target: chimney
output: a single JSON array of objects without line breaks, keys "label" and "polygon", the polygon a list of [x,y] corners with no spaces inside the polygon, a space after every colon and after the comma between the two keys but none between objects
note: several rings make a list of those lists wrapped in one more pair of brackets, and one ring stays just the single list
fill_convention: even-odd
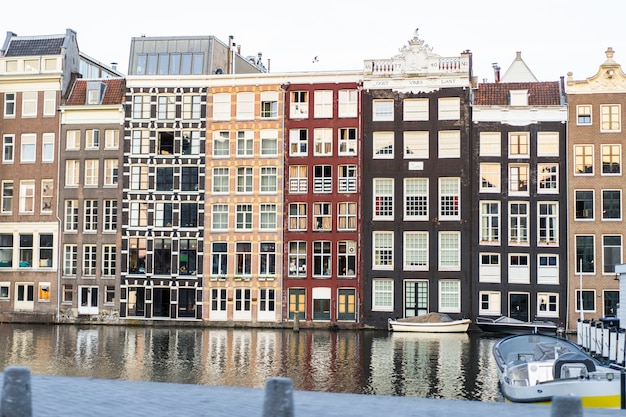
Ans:
[{"label": "chimney", "polygon": [[113,70],[117,70],[117,67],[118,63],[117,62],[113,62],[109,65],[111,65],[111,67]]},{"label": "chimney", "polygon": [[498,64],[497,63],[493,63],[492,66],[494,70],[494,79],[496,83],[499,83],[500,81],[500,68]]}]

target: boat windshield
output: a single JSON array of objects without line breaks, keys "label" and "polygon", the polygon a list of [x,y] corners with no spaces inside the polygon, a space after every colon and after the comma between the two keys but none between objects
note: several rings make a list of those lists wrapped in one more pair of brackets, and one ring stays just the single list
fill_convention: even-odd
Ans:
[{"label": "boat windshield", "polygon": [[503,369],[505,365],[511,366],[523,362],[546,361],[554,360],[567,353],[580,353],[583,351],[575,344],[565,339],[546,335],[530,334],[526,335],[518,335],[505,338],[494,345],[494,356],[500,368]]}]

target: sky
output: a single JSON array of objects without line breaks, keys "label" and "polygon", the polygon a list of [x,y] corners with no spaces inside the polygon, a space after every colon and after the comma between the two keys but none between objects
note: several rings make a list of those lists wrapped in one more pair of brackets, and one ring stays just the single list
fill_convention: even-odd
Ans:
[{"label": "sky", "polygon": [[504,75],[518,52],[539,81],[555,81],[572,71],[575,81],[594,76],[606,58],[605,51],[611,46],[615,52],[614,59],[626,69],[626,0],[600,0],[596,2],[577,0],[326,0],[303,1],[285,0],[174,0],[108,0],[100,2],[86,2],[82,0],[31,0],[11,3],[10,11],[0,14],[0,37],[10,31],[22,36],[61,34],[68,28],[76,31],[79,48],[84,53],[106,64],[117,62],[119,71],[127,73],[131,38],[142,36],[214,36],[226,44],[232,35],[243,56],[262,54],[263,64],[273,73],[311,71],[361,70],[365,60],[392,58],[412,39],[417,28],[419,38],[432,48],[432,52],[443,57],[456,57],[466,50],[472,51],[473,73],[479,81],[494,82],[493,63],[497,63]]}]

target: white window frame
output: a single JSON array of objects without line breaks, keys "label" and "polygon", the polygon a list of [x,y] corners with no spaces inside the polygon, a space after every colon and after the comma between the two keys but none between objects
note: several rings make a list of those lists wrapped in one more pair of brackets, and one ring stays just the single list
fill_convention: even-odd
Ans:
[{"label": "white window frame", "polygon": [[403,101],[403,121],[429,121],[429,98],[405,98]]},{"label": "white window frame", "polygon": [[541,163],[537,164],[537,193],[546,194],[559,194],[559,164],[555,162],[553,163]]},{"label": "white window frame", "polygon": [[80,180],[80,160],[66,160],[65,175],[65,187],[78,187]]},{"label": "white window frame", "polygon": [[231,117],[231,93],[216,93],[212,95],[213,100],[212,117],[214,121],[230,121]]},{"label": "white window frame", "polygon": [[236,98],[236,120],[240,121],[245,120],[254,120],[255,116],[255,92],[238,92]]},{"label": "white window frame", "polygon": [[[509,204],[509,245],[529,245],[530,225],[530,211],[529,202],[525,201],[511,201]],[[525,207],[525,213],[521,213],[519,208]],[[513,212],[514,205],[516,208],[516,213]]]},{"label": "white window frame", "polygon": [[313,156],[333,156],[333,128],[313,128],[314,149]]},{"label": "white window frame", "polygon": [[[501,228],[501,210],[499,201],[480,201],[480,245],[500,245]],[[494,208],[497,212],[493,212]]]},{"label": "white window frame", "polygon": [[403,151],[404,159],[429,159],[429,131],[403,131]]},{"label": "white window frame", "polygon": [[372,121],[394,121],[394,99],[376,99],[372,101]]},{"label": "white window frame", "polygon": [[308,156],[308,129],[304,128],[299,128],[297,129],[290,129],[289,134],[289,156]]},{"label": "white window frame", "polygon": [[314,90],[314,118],[333,118],[333,90]]},{"label": "white window frame", "polygon": [[460,178],[456,177],[440,177],[439,180],[438,217],[440,221],[452,221],[461,219],[461,197]]},{"label": "white window frame", "polygon": [[212,141],[212,155],[214,159],[221,158],[228,158],[230,155],[230,131],[218,130],[213,132]]},{"label": "white window frame", "polygon": [[99,165],[100,159],[85,159],[84,180],[84,187],[97,187],[99,180]]},{"label": "white window frame", "polygon": [[20,162],[25,163],[36,162],[37,154],[37,135],[29,133],[27,134],[22,134],[20,138]]},{"label": "white window frame", "polygon": [[429,232],[425,231],[404,231],[403,234],[403,270],[408,271],[425,271],[429,270]]},{"label": "white window frame", "polygon": [[[479,291],[479,315],[494,316],[501,316],[501,292],[497,291],[490,291]],[[486,301],[487,305],[487,309],[483,306]],[[485,302],[482,297],[486,297],[487,299]]]},{"label": "white window frame", "polygon": [[583,105],[576,105],[576,124],[579,126],[588,126],[593,124],[592,105],[587,104]]},{"label": "white window frame", "polygon": [[530,132],[510,132],[508,136],[509,143],[508,150],[509,154],[509,158],[529,158],[530,154]]},{"label": "white window frame", "polygon": [[395,136],[393,131],[379,131],[372,133],[372,144],[373,148],[372,159],[394,159]]},{"label": "white window frame", "polygon": [[338,118],[354,118],[358,116],[358,90],[354,89],[348,89],[344,90],[338,90]]},{"label": "white window frame", "polygon": [[429,219],[429,178],[413,178],[405,178],[403,186],[404,190],[404,207],[403,218],[407,221],[424,221]]},{"label": "white window frame", "polygon": [[236,154],[238,158],[246,158],[254,156],[254,131],[250,130],[238,130],[237,133],[236,150]]},{"label": "white window frame", "polygon": [[21,117],[26,118],[37,117],[38,99],[38,91],[26,91],[22,93],[22,110]]},{"label": "white window frame", "polygon": [[501,132],[480,132],[479,139],[479,156],[501,156]]},{"label": "white window frame", "polygon": [[559,258],[558,254],[545,254],[541,253],[537,255],[537,284],[558,285],[559,283]]},{"label": "white window frame", "polygon": [[[559,203],[555,201],[539,201],[537,204],[537,241],[538,245],[543,245],[558,246],[559,242]],[[551,208],[551,213],[543,212],[543,206]],[[551,238],[550,235],[554,235]]]},{"label": "white window frame", "polygon": [[55,133],[42,133],[42,162],[53,162],[55,158]]},{"label": "white window frame", "polygon": [[[578,144],[574,146],[573,154],[574,162],[573,166],[574,170],[574,176],[593,176],[595,169],[594,152],[595,154],[594,146],[591,144]],[[588,167],[587,166],[586,162],[591,162],[591,168],[590,172],[577,171],[576,167],[580,165],[584,168]],[[591,150],[590,154],[586,153]],[[583,153],[579,153],[580,150]]]},{"label": "white window frame", "polygon": [[394,270],[394,231],[372,231],[372,270]]},{"label": "white window frame", "polygon": [[459,313],[461,310],[461,284],[460,280],[443,279],[438,281],[438,301],[439,307],[438,311],[444,313]]},{"label": "white window frame", "polygon": [[479,191],[482,193],[500,193],[501,189],[501,163],[492,162],[481,162],[479,167],[480,171],[479,175],[480,177],[480,187]]},{"label": "white window frame", "polygon": [[461,102],[460,97],[439,97],[438,100],[438,120],[459,120],[461,116]]},{"label": "white window frame", "polygon": [[289,203],[288,220],[288,231],[307,231],[307,223],[308,219],[307,215],[308,207],[307,203],[303,202],[295,202]]},{"label": "white window frame", "polygon": [[353,156],[357,155],[357,137],[358,131],[356,127],[344,127],[338,129],[338,155],[343,156]]},{"label": "white window frame", "polygon": [[260,145],[261,143],[260,151],[262,157],[273,157],[278,155],[278,138],[279,134],[277,129],[260,129]]},{"label": "white window frame", "polygon": [[393,221],[394,217],[395,185],[394,178],[374,178],[372,189],[373,191],[372,196],[373,200],[372,202],[373,206],[372,219],[379,221]]},{"label": "white window frame", "polygon": [[15,145],[16,147],[15,139],[15,135],[11,134],[3,134],[3,140],[2,163],[13,163],[15,156]]},{"label": "white window frame", "polygon": [[537,132],[537,156],[544,157],[550,157],[554,156],[559,157],[560,143],[559,132],[554,132],[544,131],[542,132]]},{"label": "white window frame", "polygon": [[621,104],[600,104],[600,132],[621,132]]},{"label": "white window frame", "polygon": [[213,204],[211,207],[211,231],[227,231],[229,227],[229,204],[218,203],[220,204]]},{"label": "white window frame", "polygon": [[394,282],[392,279],[374,278],[372,281],[372,311],[394,312]]},{"label": "white window frame", "polygon": [[[600,171],[602,176],[622,176],[622,148],[621,144],[601,144],[601,165],[602,167]],[[613,170],[609,168],[609,172],[605,172],[605,158],[609,158],[609,167],[613,167],[615,161],[616,159],[618,168],[617,172],[610,172]],[[617,149],[616,153],[612,152]]]},{"label": "white window frame", "polygon": [[35,180],[21,180],[20,183],[19,206],[19,214],[34,214],[35,210]]},{"label": "white window frame", "polygon": [[438,271],[461,271],[461,231],[440,231],[438,235]]}]

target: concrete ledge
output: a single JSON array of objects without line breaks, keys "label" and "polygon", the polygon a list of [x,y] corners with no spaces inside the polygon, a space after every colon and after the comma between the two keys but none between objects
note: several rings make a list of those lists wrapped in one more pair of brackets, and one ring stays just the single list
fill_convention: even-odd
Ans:
[{"label": "concrete ledge", "polygon": [[[94,417],[118,415],[128,417],[140,416],[165,417],[180,415],[248,417],[263,416],[266,389],[260,389],[148,382],[127,381],[31,375],[33,416],[42,417],[52,416],[81,417],[88,415]],[[462,417],[482,417],[486,415],[548,417],[553,415],[551,406],[453,400],[423,399],[419,398],[293,391],[293,416],[298,417],[359,417],[391,415],[395,417],[437,417],[450,415]],[[584,417],[624,416],[624,410],[584,409]],[[5,373],[0,373],[3,381]]]}]

